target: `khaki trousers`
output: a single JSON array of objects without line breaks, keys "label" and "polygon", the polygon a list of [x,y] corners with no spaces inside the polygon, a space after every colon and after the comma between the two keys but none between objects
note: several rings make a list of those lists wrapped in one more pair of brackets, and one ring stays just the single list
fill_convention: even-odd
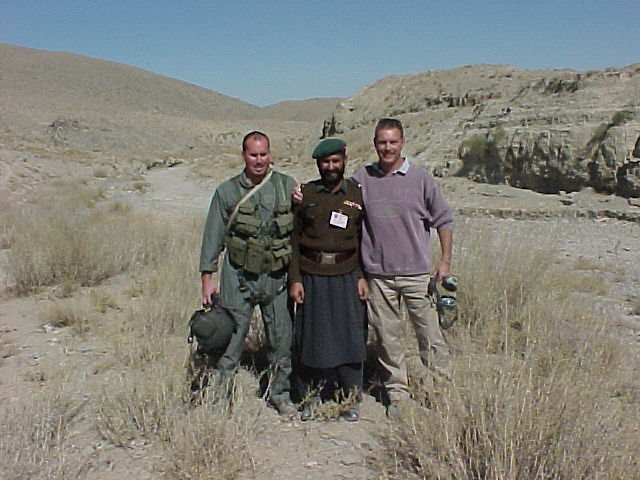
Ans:
[{"label": "khaki trousers", "polygon": [[396,400],[409,395],[408,385],[407,366],[403,341],[403,320],[401,312],[401,303],[403,299],[417,339],[419,352],[422,364],[442,374],[449,376],[450,361],[449,350],[440,329],[436,306],[426,294],[430,276],[426,274],[406,276],[370,276],[369,313],[369,322],[376,331],[378,342],[377,348],[379,361],[386,375],[384,382],[391,400]]}]

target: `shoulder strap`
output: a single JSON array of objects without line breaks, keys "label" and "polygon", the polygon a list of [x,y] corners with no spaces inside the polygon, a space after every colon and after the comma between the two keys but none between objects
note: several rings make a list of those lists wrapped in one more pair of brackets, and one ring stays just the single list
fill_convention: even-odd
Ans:
[{"label": "shoulder strap", "polygon": [[267,174],[262,181],[258,184],[253,186],[240,200],[236,205],[233,210],[225,227],[225,234],[229,234],[228,233],[234,220],[237,215],[240,205],[247,201],[250,197],[256,193],[262,186],[266,184],[273,174],[273,170],[269,170]]}]

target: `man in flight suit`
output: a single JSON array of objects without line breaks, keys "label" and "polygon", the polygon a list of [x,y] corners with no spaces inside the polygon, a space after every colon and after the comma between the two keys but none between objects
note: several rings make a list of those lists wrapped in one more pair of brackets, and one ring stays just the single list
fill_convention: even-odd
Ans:
[{"label": "man in flight suit", "polygon": [[[242,143],[242,157],[246,166],[242,172],[219,185],[212,199],[204,231],[199,267],[202,284],[202,303],[209,306],[219,294],[220,305],[231,313],[235,321],[235,329],[230,341],[216,368],[223,375],[230,376],[234,374],[242,354],[254,307],[259,305],[264,323],[271,367],[271,379],[267,394],[268,402],[282,415],[289,416],[298,412],[289,397],[289,377],[291,370],[292,321],[287,306],[287,270],[291,254],[290,236],[293,226],[290,194],[296,183],[293,178],[271,170],[270,139],[263,133],[255,131],[246,135]],[[219,288],[211,275],[218,270],[219,255],[226,250],[222,263]]]}]

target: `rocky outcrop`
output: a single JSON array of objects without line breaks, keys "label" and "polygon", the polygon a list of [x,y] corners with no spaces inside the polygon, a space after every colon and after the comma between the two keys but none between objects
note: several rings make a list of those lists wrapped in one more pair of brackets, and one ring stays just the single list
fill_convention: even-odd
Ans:
[{"label": "rocky outcrop", "polygon": [[621,127],[610,123],[600,125],[585,144],[583,140],[587,133],[587,129],[531,131],[524,130],[509,132],[500,126],[500,138],[496,139],[490,134],[481,135],[477,134],[463,141],[457,151],[463,165],[454,173],[480,182],[503,183],[544,193],[572,192],[587,187],[606,193],[614,193],[627,197],[640,197],[640,175],[639,162],[633,159],[626,129],[640,130],[640,123]]},{"label": "rocky outcrop", "polygon": [[330,120],[341,125],[351,153],[352,165],[371,159],[371,129],[378,119],[385,116],[397,117],[403,121],[407,142],[404,152],[439,176],[461,175],[479,182],[502,183],[546,193],[569,192],[591,187],[598,191],[631,197],[640,196],[637,158],[640,154],[640,63],[622,69],[590,72],[521,70],[513,67],[484,65],[463,67],[452,70],[386,78],[368,86],[337,107]]}]

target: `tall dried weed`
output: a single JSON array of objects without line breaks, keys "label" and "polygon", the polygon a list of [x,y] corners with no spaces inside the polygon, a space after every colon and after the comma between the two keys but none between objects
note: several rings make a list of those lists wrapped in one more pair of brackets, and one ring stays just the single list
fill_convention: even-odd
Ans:
[{"label": "tall dried weed", "polygon": [[66,202],[62,204],[35,205],[21,210],[18,222],[13,225],[13,240],[8,262],[8,272],[13,289],[21,295],[32,293],[42,286],[61,285],[91,286],[120,273],[156,262],[166,251],[175,234],[170,227],[146,215],[129,212],[125,209],[114,209],[103,206],[90,208]]},{"label": "tall dried weed", "polygon": [[[535,227],[536,232],[514,227],[506,231],[489,231],[479,222],[470,221],[461,227],[457,239],[458,274],[462,280],[459,300],[463,319],[450,332],[450,341],[458,352],[453,383],[436,383],[435,388],[416,387],[413,392],[416,402],[404,410],[404,415],[386,439],[389,457],[383,469],[384,475],[394,478],[485,479],[636,479],[640,466],[636,453],[640,451],[638,385],[632,361],[621,347],[620,340],[612,337],[605,319],[594,317],[583,295],[573,295],[575,276],[555,262],[553,242],[539,240],[553,238],[552,227]],[[632,390],[635,394],[621,395]]]},{"label": "tall dried weed", "polygon": [[70,441],[70,431],[76,424],[76,417],[83,408],[83,403],[72,399],[63,388],[59,388],[55,394],[44,392],[35,396],[26,402],[9,406],[0,413],[0,477],[7,480],[30,479],[74,478],[90,468],[90,460],[86,452],[76,451]]}]

